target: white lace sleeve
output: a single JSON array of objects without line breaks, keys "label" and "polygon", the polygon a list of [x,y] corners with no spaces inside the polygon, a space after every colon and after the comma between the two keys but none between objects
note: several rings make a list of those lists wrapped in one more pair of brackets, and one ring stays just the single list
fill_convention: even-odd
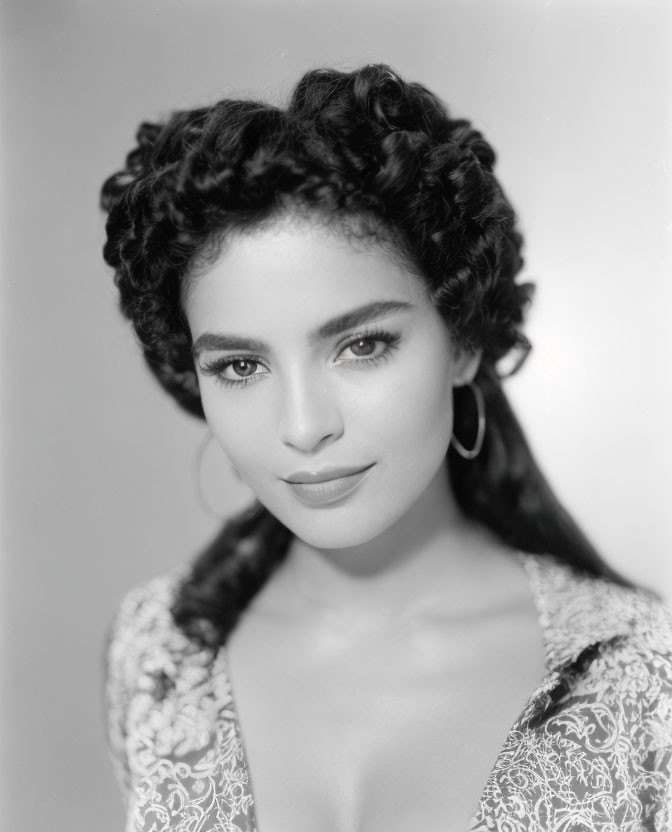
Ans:
[{"label": "white lace sleeve", "polygon": [[105,705],[109,751],[117,779],[120,785],[126,802],[128,802],[131,786],[130,770],[128,765],[127,742],[128,732],[127,727],[128,707],[138,682],[139,668],[133,657],[137,658],[135,647],[139,613],[143,603],[143,592],[136,589],[129,593],[123,601],[110,627],[106,649]]},{"label": "white lace sleeve", "polygon": [[127,832],[213,832],[224,829],[228,832],[254,832],[255,824],[252,793],[229,682],[225,650],[206,648],[186,636],[173,621],[171,609],[182,578],[181,570],[155,579],[126,596],[112,625],[107,652],[107,679],[106,696],[109,745],[114,767],[125,797]]},{"label": "white lace sleeve", "polygon": [[132,785],[132,767],[129,763],[129,751],[132,729],[130,722],[130,705],[147,687],[146,668],[151,659],[161,652],[161,643],[165,638],[170,618],[169,609],[178,574],[155,579],[130,591],[121,604],[110,629],[106,652],[106,673],[105,700],[109,749],[116,775],[122,789],[126,803],[130,800]]}]

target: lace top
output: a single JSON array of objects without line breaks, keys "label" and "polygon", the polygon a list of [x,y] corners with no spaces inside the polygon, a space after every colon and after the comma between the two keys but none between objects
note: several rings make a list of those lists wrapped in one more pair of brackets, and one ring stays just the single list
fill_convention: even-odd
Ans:
[{"label": "lace top", "polygon": [[[547,676],[531,695],[504,742],[483,791],[468,832],[662,832],[672,830],[672,612],[646,591],[622,588],[606,580],[587,576],[547,556],[520,555],[529,576],[545,641]],[[111,753],[127,802],[127,832],[256,832],[254,801],[228,674],[226,646],[214,651],[199,648],[174,625],[169,609],[181,576],[169,574],[128,593],[115,620],[107,655],[107,711]]]}]

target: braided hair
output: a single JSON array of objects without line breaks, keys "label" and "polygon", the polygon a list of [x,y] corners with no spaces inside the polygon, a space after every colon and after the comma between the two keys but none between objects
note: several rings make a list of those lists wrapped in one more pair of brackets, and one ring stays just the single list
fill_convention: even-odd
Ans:
[{"label": "braided hair", "polygon": [[[478,458],[465,461],[451,447],[447,459],[454,496],[464,513],[490,528],[509,546],[531,552],[551,554],[580,569],[625,583],[601,558],[558,501],[535,462],[501,386],[498,364],[505,356],[518,355],[518,367],[531,347],[521,328],[533,285],[515,282],[523,263],[514,212],[493,172],[495,152],[468,120],[452,118],[443,104],[421,84],[405,82],[386,65],[370,65],[348,72],[325,69],[309,71],[299,80],[285,109],[249,100],[225,99],[207,107],[175,113],[163,123],[142,123],[124,168],[107,179],[102,188],[102,207],[108,214],[104,259],[114,270],[122,313],[131,320],[150,368],[162,386],[192,415],[204,418],[191,350],[192,341],[183,306],[190,276],[232,232],[252,229],[294,210],[316,216],[346,232],[372,238],[392,251],[425,279],[432,299],[458,346],[483,355],[475,381],[483,391],[488,419],[484,442]],[[230,521],[194,563],[172,609],[176,622],[188,635],[214,645],[223,643],[248,603],[287,553],[292,533],[259,504]],[[469,446],[476,417],[464,388],[455,389],[455,433]]]}]

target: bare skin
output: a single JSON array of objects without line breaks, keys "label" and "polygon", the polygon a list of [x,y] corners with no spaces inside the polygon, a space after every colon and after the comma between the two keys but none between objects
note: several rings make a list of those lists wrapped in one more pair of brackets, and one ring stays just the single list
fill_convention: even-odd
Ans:
[{"label": "bare skin", "polygon": [[[424,281],[382,249],[291,219],[229,240],[212,268],[195,279],[186,299],[205,414],[218,441],[256,497],[295,534],[288,556],[244,613],[228,643],[231,679],[250,771],[260,832],[451,832],[464,832],[506,734],[544,674],[541,634],[525,572],[510,550],[460,516],[448,481],[445,460],[452,433],[453,388],[472,381],[481,355],[459,349],[427,292]],[[367,472],[349,496],[332,504],[307,502],[292,484],[337,468]]]},{"label": "bare skin", "polygon": [[[250,771],[260,832],[400,832],[412,829],[465,832],[506,735],[545,671],[541,631],[527,576],[515,556],[487,534],[460,520],[441,476],[413,512],[368,550],[357,562],[341,552],[318,553],[296,540],[284,565],[266,585],[229,639],[231,679]],[[435,499],[446,499],[441,514],[432,510]],[[416,530],[414,547],[404,549]]]}]

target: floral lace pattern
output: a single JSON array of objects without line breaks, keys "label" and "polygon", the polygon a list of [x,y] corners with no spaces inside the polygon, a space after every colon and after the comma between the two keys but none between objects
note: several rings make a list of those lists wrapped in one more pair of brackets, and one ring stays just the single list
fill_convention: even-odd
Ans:
[{"label": "floral lace pattern", "polygon": [[108,651],[107,700],[109,737],[114,763],[128,802],[127,829],[155,832],[255,832],[253,802],[227,669],[225,649],[215,655],[194,645],[172,622],[170,608],[179,577],[175,575],[157,579],[127,595],[116,619]]},{"label": "floral lace pattern", "polygon": [[488,780],[469,832],[557,832],[669,832],[672,828],[672,612],[646,592],[621,588],[607,581],[583,576],[552,560],[525,556],[546,642],[548,676],[531,698],[510,732]]},{"label": "floral lace pattern", "polygon": [[[548,675],[532,695],[508,735],[485,786],[468,832],[669,832],[672,828],[672,612],[647,592],[628,589],[578,573],[553,558],[521,554],[538,609],[546,647]],[[128,804],[127,832],[256,832],[253,797],[228,673],[226,647],[216,652],[200,648],[184,636],[171,620],[170,605],[181,575],[177,573],[157,579],[127,595],[116,618],[107,655],[107,707],[111,754]]]}]

